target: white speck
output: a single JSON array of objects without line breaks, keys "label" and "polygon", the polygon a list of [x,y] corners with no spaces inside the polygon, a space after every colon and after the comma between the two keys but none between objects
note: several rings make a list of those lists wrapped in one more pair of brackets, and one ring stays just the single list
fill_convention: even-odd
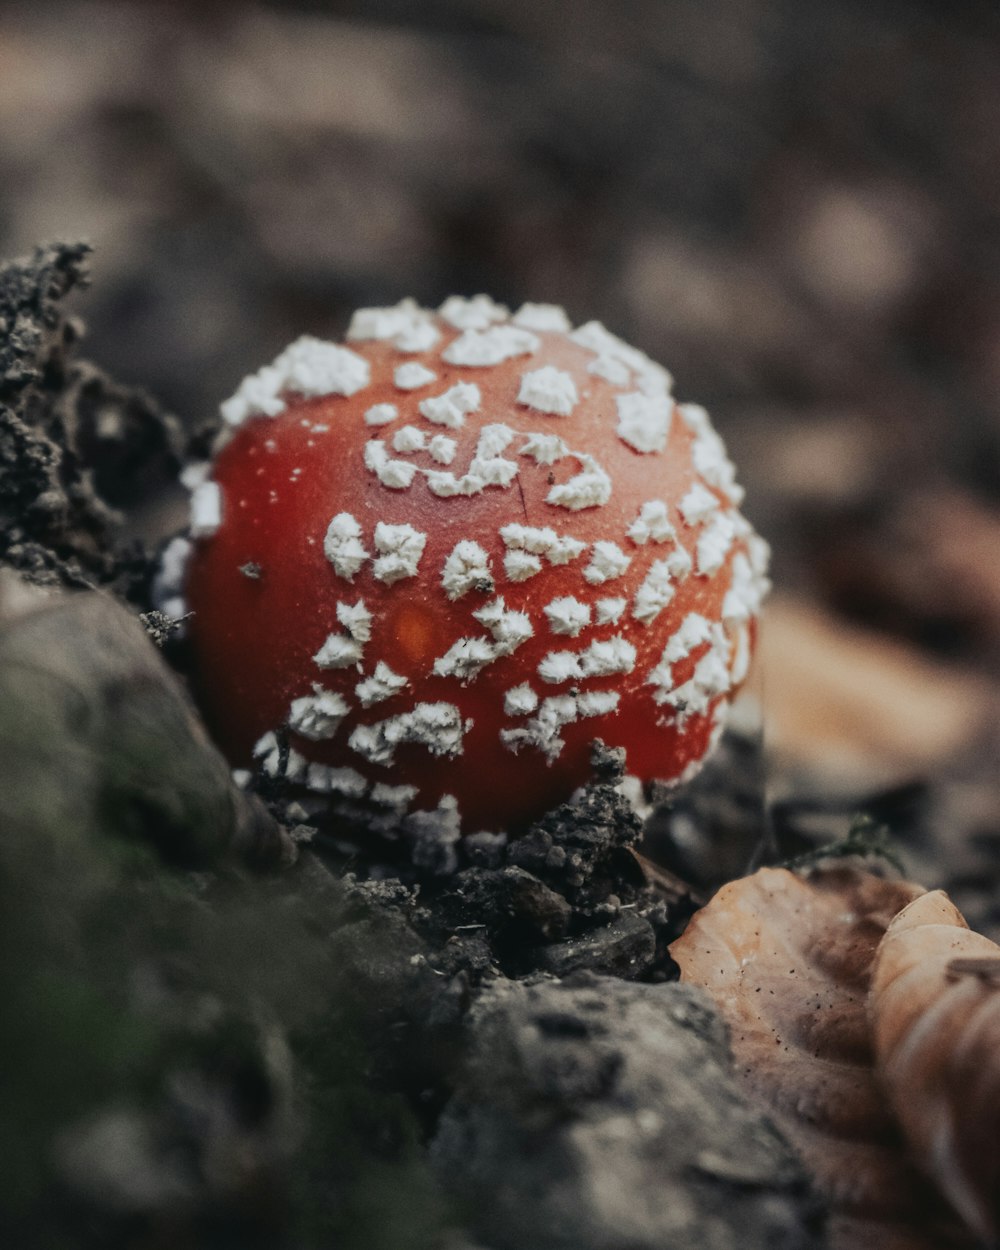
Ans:
[{"label": "white speck", "polygon": [[579,661],[581,674],[583,678],[607,676],[620,673],[630,673],[635,667],[636,649],[630,642],[619,636],[614,636],[608,639],[592,641],[585,650],[579,653]]},{"label": "white speck", "polygon": [[708,412],[702,405],[686,403],[678,405],[678,411],[685,423],[697,437],[713,430]]},{"label": "white speck", "polygon": [[466,330],[485,330],[493,323],[506,321],[510,312],[505,306],[498,304],[485,294],[479,294],[471,298],[456,296],[449,297],[440,307],[438,311],[441,318],[455,329]]},{"label": "white speck", "polygon": [[506,691],[504,697],[504,705],[505,713],[509,716],[518,716],[529,715],[538,708],[539,699],[534,690],[527,683],[523,683]]},{"label": "white speck", "polygon": [[695,435],[692,445],[692,459],[697,472],[712,486],[723,491],[734,505],[739,506],[745,493],[735,480],[735,468],[727,455],[723,440],[711,424],[707,411],[699,405],[684,404],[678,406],[678,410],[685,422]]},{"label": "white speck", "polygon": [[627,605],[627,599],[615,597],[598,600],[596,606],[596,621],[597,625],[615,623],[619,620]]},{"label": "white speck", "polygon": [[559,537],[551,527],[531,527],[516,523],[510,523],[500,528],[499,533],[505,545],[511,548],[523,549],[536,554],[546,554]]},{"label": "white speck", "polygon": [[395,451],[404,454],[426,449],[426,436],[423,430],[411,425],[407,425],[398,429],[393,435],[392,446]]},{"label": "white speck", "polygon": [[697,571],[700,576],[710,576],[721,568],[736,536],[736,526],[733,516],[727,512],[716,515],[710,523],[702,532],[697,541]]},{"label": "white speck", "polygon": [[566,416],[571,414],[579,398],[572,377],[567,373],[552,366],[545,366],[537,370],[526,372],[522,377],[518,398],[518,402],[543,413]]},{"label": "white speck", "polygon": [[388,586],[402,579],[416,576],[420,559],[428,536],[407,524],[394,525],[378,522],[375,527],[374,544],[379,555],[373,566],[373,575]]},{"label": "white speck", "polygon": [[570,536],[560,535],[546,553],[548,561],[554,565],[563,565],[578,557],[587,549],[587,544]]},{"label": "white speck", "polygon": [[514,549],[506,552],[504,559],[504,570],[509,580],[516,582],[524,581],[540,573],[543,567],[541,559],[537,556],[523,549]]},{"label": "white speck", "polygon": [[335,767],[319,763],[310,763],[307,768],[305,784],[310,791],[317,793],[337,793],[350,798],[362,798],[368,787],[368,780],[356,770],[346,767]]},{"label": "white speck", "polygon": [[314,694],[298,698],[292,701],[288,718],[289,729],[313,742],[331,738],[350,709],[342,695],[323,689],[320,685],[313,684]]},{"label": "white speck", "polygon": [[312,433],[327,433],[330,429],[330,425],[323,423],[315,423],[312,427]]},{"label": "white speck", "polygon": [[478,589],[488,593],[493,590],[494,584],[489,565],[489,557],[483,548],[471,540],[463,540],[458,542],[446,559],[442,571],[442,584],[449,599],[454,600],[463,596],[472,589]]},{"label": "white speck", "polygon": [[282,393],[294,392],[307,397],[334,394],[349,397],[369,384],[370,368],[368,361],[348,349],[304,335],[290,345],[269,365],[243,380],[234,396],[221,405],[221,414],[228,425],[237,426],[253,415],[275,416],[286,408]]},{"label": "white speck", "polygon": [[396,406],[390,403],[380,403],[372,406],[364,413],[364,422],[371,426],[377,426],[387,424],[397,419],[398,415],[398,410]]},{"label": "white speck", "polygon": [[486,666],[496,660],[496,651],[491,641],[481,637],[464,637],[457,640],[444,655],[435,659],[433,666],[434,675],[440,677],[455,677],[464,682],[474,678]]},{"label": "white speck", "polygon": [[429,470],[426,474],[426,479],[429,490],[438,497],[449,498],[469,492],[463,491],[463,482],[451,472]]},{"label": "white speck", "polygon": [[682,581],[690,574],[693,564],[691,557],[687,550],[677,541],[675,547],[664,559],[668,570],[675,580]]},{"label": "white speck", "polygon": [[548,697],[542,701],[536,716],[521,727],[501,730],[501,739],[507,748],[516,753],[524,745],[536,747],[551,762],[559,755],[565,743],[559,734],[563,727],[582,718],[604,715],[616,711],[619,701],[619,693],[614,691],[591,691],[575,696],[568,694]]},{"label": "white speck", "polygon": [[417,795],[418,791],[417,787],[410,785],[391,785],[377,781],[373,786],[370,795],[371,801],[378,805],[402,811],[408,808]]},{"label": "white speck", "polygon": [[507,488],[519,472],[516,462],[502,457],[481,458],[477,456],[470,462],[468,472],[463,477],[463,494],[467,483],[476,483],[477,491],[489,486]]},{"label": "white speck", "polygon": [[331,633],[313,658],[318,667],[325,669],[341,669],[360,664],[363,652],[362,644],[357,640],[344,634],[335,634]]},{"label": "white speck", "polygon": [[472,615],[488,628],[492,636],[492,641],[484,637],[463,637],[456,641],[445,655],[434,660],[433,673],[441,677],[456,677],[463,681],[471,680],[487,665],[502,657],[509,655],[532,636],[533,630],[529,619],[524,613],[507,610],[503,598],[498,598],[483,606]]},{"label": "white speck", "polygon": [[520,611],[506,609],[505,600],[501,597],[486,603],[471,614],[491,632],[498,655],[509,655],[528,639],[533,636],[533,628],[527,615]]},{"label": "white speck", "polygon": [[188,537],[179,536],[172,539],[166,546],[160,556],[158,569],[154,579],[152,590],[154,603],[156,607],[172,616],[181,616],[185,614],[186,609],[176,612],[167,612],[167,603],[179,599],[187,574],[187,565],[193,550],[193,544]]},{"label": "white speck", "polygon": [[355,727],[350,736],[348,744],[350,748],[371,763],[390,764],[394,761],[394,748],[385,741],[381,731],[383,722],[379,722],[374,725],[359,725]]},{"label": "white speck", "polygon": [[546,498],[546,502],[575,511],[606,504],[611,495],[611,480],[595,459],[589,455],[574,452],[582,466],[581,471],[566,482],[552,487]]},{"label": "white speck", "polygon": [[658,688],[653,697],[658,702],[665,702],[673,687],[673,665],[689,656],[698,647],[713,640],[713,626],[705,617],[695,613],[690,613],[667,642],[657,664],[647,676],[646,683]]},{"label": "white speck", "polygon": [[411,299],[405,299],[393,307],[360,309],[354,313],[347,334],[348,340],[366,340],[391,341],[400,351],[425,351],[434,346],[440,335],[431,318],[431,312],[420,307]]},{"label": "white speck", "polygon": [[408,362],[397,367],[394,372],[394,383],[397,388],[403,390],[411,390],[418,389],[436,380],[437,375],[431,370],[417,362]]},{"label": "white speck", "polygon": [[463,722],[460,711],[455,705],[443,702],[416,704],[411,710],[371,725],[358,725],[349,738],[349,746],[371,763],[392,765],[397,747],[409,743],[425,746],[432,755],[454,757],[462,752],[464,733],[472,722]]},{"label": "white speck", "polygon": [[711,647],[696,664],[692,678],[679,686],[672,689],[669,663],[664,658],[649,675],[646,682],[654,686],[653,698],[656,703],[673,707],[675,720],[682,726],[690,715],[706,714],[713,699],[728,692],[732,685],[729,664],[730,642],[724,629],[718,625],[711,625],[710,630]]},{"label": "white speck", "polygon": [[234,395],[220,405],[220,413],[227,426],[240,426],[250,415],[263,415],[271,417],[278,415],[286,407],[281,395],[284,384],[284,378],[281,372],[272,366],[266,366],[254,374],[244,378]]},{"label": "white speck", "polygon": [[696,686],[703,690],[711,697],[726,693],[730,688],[730,676],[727,664],[727,648],[713,647],[698,662],[692,679]]},{"label": "white speck", "polygon": [[663,652],[663,658],[672,664],[688,656],[697,647],[710,641],[712,634],[712,626],[708,619],[697,613],[689,613],[684,619],[676,632],[668,641]]},{"label": "white speck", "polygon": [[166,615],[178,622],[188,614],[188,608],[186,600],[183,596],[177,595],[156,599],[156,606]]},{"label": "white speck", "polygon": [[431,422],[453,429],[460,429],[464,424],[465,416],[478,410],[481,402],[481,396],[479,388],[476,384],[460,382],[441,394],[421,401],[418,406],[420,413]]},{"label": "white speck", "polygon": [[733,558],[731,569],[731,582],[723,601],[722,610],[722,618],[728,625],[745,622],[758,613],[765,595],[771,586],[765,575],[755,572],[749,559],[743,552],[737,552]]},{"label": "white speck", "polygon": [[556,684],[572,680],[579,680],[582,676],[582,672],[578,653],[567,651],[552,651],[545,655],[538,665],[538,675],[545,683]]},{"label": "white speck", "polygon": [[399,351],[407,353],[419,353],[426,352],[435,346],[441,337],[440,332],[429,320],[415,325],[397,335],[393,341],[395,346]]},{"label": "white speck", "polygon": [[410,486],[417,471],[416,466],[410,463],[394,459],[389,456],[384,442],[380,440],[368,440],[364,450],[364,465],[376,475],[381,483],[390,489],[405,489]]},{"label": "white speck", "polygon": [[551,761],[558,756],[565,744],[559,733],[563,727],[576,721],[579,715],[577,700],[569,694],[549,697],[542,701],[536,716],[521,727],[501,730],[501,740],[508,749],[516,753],[525,745],[534,746]]},{"label": "white speck", "polygon": [[475,456],[485,459],[496,457],[508,447],[515,437],[514,431],[504,423],[492,423],[483,426],[480,431],[477,443]]},{"label": "white speck", "polygon": [[[281,751],[275,734],[269,731],[260,738],[252,749],[253,758],[259,761],[259,766],[267,776],[277,777],[281,762]],[[301,754],[293,749],[288,749],[284,776],[289,780],[294,781],[302,779],[306,773],[307,762]]]},{"label": "white speck", "polygon": [[215,534],[222,524],[222,497],[220,485],[213,481],[204,481],[195,487],[190,496],[190,533],[193,538],[207,538]]},{"label": "white speck", "polygon": [[660,560],[652,564],[634,598],[632,614],[634,618],[648,625],[653,621],[660,611],[670,603],[676,593],[672,576],[668,562]]},{"label": "white speck", "polygon": [[695,483],[685,495],[678,506],[681,514],[686,523],[693,526],[704,522],[720,510],[720,504],[716,495],[700,483]]},{"label": "white speck", "polygon": [[[587,544],[570,536],[559,535],[550,527],[531,527],[516,523],[511,523],[500,528],[500,536],[509,550],[505,563],[519,551],[527,552],[534,556],[544,555],[553,566],[566,564],[586,550]],[[513,559],[510,566],[516,571],[520,571],[520,575],[512,580],[523,580],[541,569],[540,561],[532,563],[519,559]]]},{"label": "white speck", "polygon": [[573,327],[564,309],[560,306],[552,304],[525,302],[511,318],[514,324],[530,330],[539,331],[551,331],[569,333]]},{"label": "white speck", "polygon": [[749,555],[751,566],[755,576],[763,577],[767,574],[771,553],[769,544],[761,537],[755,533],[751,533],[748,538]]},{"label": "white speck", "polygon": [[670,522],[666,503],[661,500],[651,500],[644,503],[637,518],[630,526],[627,532],[629,537],[638,545],[644,545],[650,540],[660,543],[676,538],[676,530]]},{"label": "white speck", "polygon": [[456,454],[457,444],[455,440],[443,434],[437,434],[430,439],[427,448],[432,458],[439,463],[446,465],[451,464]]},{"label": "white speck", "polygon": [[182,470],[178,479],[181,485],[190,492],[195,490],[198,486],[207,480],[213,467],[210,461],[189,462]]},{"label": "white speck", "polygon": [[625,443],[642,453],[662,452],[666,446],[672,414],[672,402],[667,395],[646,395],[639,391],[616,396],[619,418],[616,432]]},{"label": "white speck", "polygon": [[361,528],[356,519],[349,513],[343,512],[338,514],[331,520],[324,538],[324,553],[339,576],[351,581],[369,555],[361,542]]},{"label": "white speck", "polygon": [[277,747],[277,737],[273,731],[268,731],[257,740],[252,749],[252,757],[256,759],[266,755],[272,750]]},{"label": "white speck", "polygon": [[531,331],[511,325],[497,325],[481,331],[473,329],[466,330],[445,348],[442,357],[448,363],[468,367],[483,367],[495,365],[518,356],[535,352],[540,345],[540,340]]},{"label": "white speck", "polygon": [[599,355],[596,359],[590,362],[587,367],[588,373],[598,376],[615,386],[624,387],[630,385],[632,378],[632,372],[624,362],[607,355]]},{"label": "white speck", "polygon": [[625,554],[617,544],[609,541],[600,540],[594,543],[590,562],[584,571],[584,580],[593,585],[599,585],[619,577],[625,572],[631,562],[631,558]]},{"label": "white speck", "polygon": [[532,433],[527,436],[527,441],[520,449],[518,454],[531,457],[539,464],[548,466],[555,463],[569,454],[569,448],[565,441],[558,435],[541,433]]},{"label": "white speck", "polygon": [[336,606],[337,619],[352,638],[361,643],[365,643],[370,640],[373,617],[362,599],[353,604],[348,604],[344,602],[338,602]]},{"label": "white speck", "polygon": [[620,699],[620,694],[616,691],[587,691],[577,695],[577,705],[580,716],[587,718],[610,714],[617,709]]},{"label": "white speck", "polygon": [[552,633],[576,637],[591,621],[591,611],[590,606],[571,596],[555,598],[547,604],[543,610],[549,621]]},{"label": "white speck", "polygon": [[644,395],[669,395],[673,381],[669,373],[643,353],[609,332],[598,322],[592,321],[574,331],[570,337],[576,342],[594,353],[600,361],[619,361],[636,374],[638,388]]},{"label": "white speck", "polygon": [[363,708],[367,708],[392,696],[407,686],[408,682],[406,678],[396,673],[384,661],[378,660],[374,673],[356,684],[355,693]]}]

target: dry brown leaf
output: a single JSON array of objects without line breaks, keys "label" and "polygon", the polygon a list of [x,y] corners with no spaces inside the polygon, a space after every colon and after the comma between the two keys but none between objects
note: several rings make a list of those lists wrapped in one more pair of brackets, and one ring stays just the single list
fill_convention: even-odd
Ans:
[{"label": "dry brown leaf", "polygon": [[799,1152],[831,1209],[830,1245],[841,1250],[923,1250],[968,1244],[921,1176],[908,1163],[900,1133],[874,1072],[866,1002],[873,955],[892,917],[922,892],[918,885],[887,881],[855,869],[843,867],[816,872],[806,880],[782,869],[766,869],[723,887],[708,906],[696,913],[683,936],[670,948],[684,981],[707,989],[728,1025],[735,1066],[746,1085]]},{"label": "dry brown leaf", "polygon": [[913,649],[880,635],[846,625],[803,601],[775,595],[769,601],[758,640],[764,707],[769,747],[825,771],[836,771],[863,784],[883,785],[935,766],[974,737],[995,706],[997,694],[976,675],[924,658]]},{"label": "dry brown leaf", "polygon": [[916,1159],[935,1180],[967,1222],[991,1245],[1000,1237],[1000,947],[982,935],[969,930],[964,919],[944,893],[938,890],[916,899],[893,919],[878,949],[872,979],[870,1006],[877,1066]]}]

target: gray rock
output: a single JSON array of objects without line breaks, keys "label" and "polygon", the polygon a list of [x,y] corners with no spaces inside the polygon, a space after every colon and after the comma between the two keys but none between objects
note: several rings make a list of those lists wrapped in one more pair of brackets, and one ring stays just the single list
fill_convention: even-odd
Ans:
[{"label": "gray rock", "polygon": [[259,801],[235,787],[227,762],[209,740],[176,676],[171,672],[135,617],[108,595],[98,592],[40,595],[27,602],[24,584],[10,570],[0,570],[0,790],[7,834],[41,842],[53,834],[84,839],[108,834],[154,845],[169,862],[198,869],[225,862],[277,869],[295,859],[295,846]]},{"label": "gray rock", "polygon": [[647,985],[580,973],[569,981],[503,982],[485,992],[469,1017],[468,1059],[460,1087],[442,1116],[431,1154],[441,1182],[469,1214],[469,1233],[493,1250],[691,1250],[775,1250],[823,1245],[822,1215],[797,1160],[770,1124],[742,1098],[730,1071],[724,1029],[698,990],[677,984]]}]

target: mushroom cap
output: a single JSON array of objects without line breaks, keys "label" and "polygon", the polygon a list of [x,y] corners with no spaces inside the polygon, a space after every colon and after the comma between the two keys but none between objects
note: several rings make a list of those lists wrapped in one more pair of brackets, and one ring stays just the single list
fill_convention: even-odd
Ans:
[{"label": "mushroom cap", "polygon": [[572,332],[561,309],[528,304],[514,317],[484,297],[448,300],[436,316],[410,303],[356,313],[345,348],[303,338],[245,383],[223,409],[227,432],[192,494],[192,549],[184,581],[197,693],[210,727],[234,765],[246,767],[254,755],[272,773],[279,765],[276,730],[289,729],[289,774],[332,803],[371,804],[382,827],[413,812],[456,808],[462,831],[519,831],[588,780],[593,739],[625,749],[628,773],[670,783],[692,775],[720,733],[726,706],[745,675],[766,578],[766,547],[737,510],[742,493],[704,409],[673,403],[667,373],[594,323]]}]

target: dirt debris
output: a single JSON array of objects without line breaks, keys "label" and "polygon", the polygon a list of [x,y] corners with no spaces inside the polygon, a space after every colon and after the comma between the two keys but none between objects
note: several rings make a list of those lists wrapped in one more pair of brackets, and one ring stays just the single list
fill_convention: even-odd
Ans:
[{"label": "dirt debris", "polygon": [[32,582],[78,588],[113,586],[121,593],[137,593],[149,571],[140,548],[127,533],[122,512],[155,486],[163,487],[179,470],[181,439],[178,424],[141,390],[121,386],[75,354],[83,330],[79,321],[63,312],[62,302],[72,291],[88,285],[90,247],[84,243],[57,243],[36,248],[32,256],[0,265],[0,564],[16,569]]}]

